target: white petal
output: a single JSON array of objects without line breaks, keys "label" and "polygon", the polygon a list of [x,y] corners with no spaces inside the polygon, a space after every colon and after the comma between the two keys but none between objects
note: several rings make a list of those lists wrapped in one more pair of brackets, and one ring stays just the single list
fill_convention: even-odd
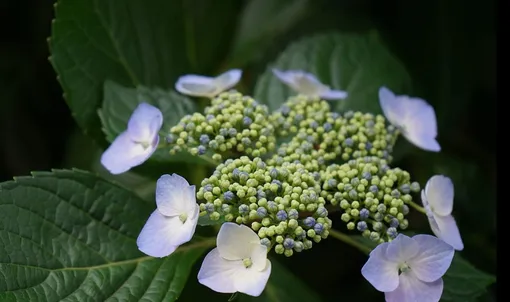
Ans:
[{"label": "white petal", "polygon": [[393,92],[386,87],[382,86],[379,90],[379,98],[380,104],[384,114],[390,123],[398,127],[402,126],[402,120],[405,114],[404,108],[402,103],[398,100]]},{"label": "white petal", "polygon": [[152,144],[146,147],[141,144],[132,141],[128,132],[123,132],[117,137],[102,155],[101,160],[102,165],[113,174],[119,174],[127,171],[133,167],[140,165],[148,159],[155,151],[159,142],[159,136],[156,136]]},{"label": "white petal", "polygon": [[167,216],[177,216],[183,214],[191,215],[197,205],[195,193],[195,185],[190,186],[186,179],[177,174],[171,174],[173,175],[164,174],[158,180],[156,186],[156,201],[158,209],[161,213]]},{"label": "white petal", "polygon": [[267,246],[261,244],[257,244],[253,249],[250,257],[252,262],[252,264],[251,268],[257,271],[261,271],[265,269],[267,265]]},{"label": "white petal", "polygon": [[455,252],[452,246],[446,243],[442,240],[430,235],[416,235],[412,237],[420,245],[419,253],[411,260],[408,263],[414,273],[421,281],[428,282],[432,282],[442,277],[450,266]]},{"label": "white petal", "polygon": [[461,251],[464,247],[463,243],[458,227],[454,218],[452,215],[443,216],[435,215],[434,218],[438,228],[438,233],[434,232],[436,236],[452,246],[455,249]]},{"label": "white petal", "polygon": [[437,132],[437,125],[435,113],[433,107],[424,100],[417,98],[412,98],[405,96],[400,96],[396,99],[403,103],[405,114],[403,118],[403,124],[404,130],[403,135],[412,143],[425,150],[436,152],[440,151],[441,148],[436,140]]},{"label": "white petal", "polygon": [[441,175],[433,175],[428,181],[425,188],[425,196],[433,212],[438,214],[442,216],[450,215],[452,211],[453,206],[454,194],[454,188],[452,180],[448,177]]},{"label": "white petal", "polygon": [[191,75],[180,76],[175,85],[175,89],[182,94],[193,96],[202,97],[214,97],[217,93],[217,88],[215,84],[215,78],[191,74]]},{"label": "white petal", "polygon": [[362,268],[361,272],[365,279],[371,283],[377,290],[385,292],[395,290],[399,284],[398,271],[398,263],[390,261],[385,257],[388,245],[390,244],[380,244],[371,252],[368,260]]},{"label": "white petal", "polygon": [[320,97],[326,100],[334,100],[343,99],[347,98],[348,94],[347,92],[339,90],[327,90],[327,91],[321,94]]},{"label": "white petal", "polygon": [[265,265],[262,271],[258,271],[251,267],[247,269],[246,268],[238,271],[235,278],[234,283],[237,291],[248,295],[258,297],[263,291],[266,285],[270,275],[271,271],[271,263],[269,260],[265,260]]},{"label": "white petal", "polygon": [[169,255],[177,249],[178,245],[171,239],[169,227],[171,225],[168,223],[170,218],[165,217],[156,209],[149,218],[141,231],[137,239],[137,245],[140,251],[148,255],[155,257],[164,257]]},{"label": "white petal", "polygon": [[246,270],[242,261],[243,260],[234,260],[236,261],[227,260],[221,257],[217,248],[215,248],[209,252],[204,259],[198,274],[198,282],[219,293],[233,293],[237,292],[237,288],[235,282],[239,270]]},{"label": "white petal", "polygon": [[215,78],[214,82],[216,87],[218,91],[218,93],[225,91],[235,86],[240,80],[242,76],[242,71],[239,69],[232,69],[222,74]]},{"label": "white petal", "polygon": [[300,76],[303,72],[295,70],[281,71],[275,68],[271,70],[275,76],[284,83],[296,90],[295,86],[296,88],[295,82],[296,76]]},{"label": "white petal", "polygon": [[421,281],[414,276],[412,272],[408,272],[400,274],[400,283],[397,289],[391,292],[385,293],[386,302],[436,302],[440,300],[443,290],[443,283],[442,279],[439,279],[434,282],[427,283]]},{"label": "white petal", "polygon": [[386,250],[386,258],[393,262],[401,263],[408,260],[412,258],[417,254],[419,250],[419,246],[417,242],[413,239],[403,234],[399,234],[393,241],[391,241]]},{"label": "white petal", "polygon": [[137,107],[133,112],[128,122],[127,131],[133,141],[138,142],[148,143],[152,143],[155,137],[158,136],[158,133],[162,126],[163,122],[163,116],[161,112],[158,108],[146,103],[140,103]]},{"label": "white petal", "polygon": [[228,260],[238,260],[251,257],[254,250],[260,246],[260,239],[256,233],[250,228],[244,225],[239,225],[235,223],[227,222],[222,224],[217,237],[217,247],[222,257]]}]

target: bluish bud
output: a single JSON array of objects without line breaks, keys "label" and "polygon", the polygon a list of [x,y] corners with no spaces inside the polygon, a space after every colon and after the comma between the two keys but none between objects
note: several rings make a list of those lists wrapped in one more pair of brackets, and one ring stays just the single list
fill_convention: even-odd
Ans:
[{"label": "bluish bud", "polygon": [[258,190],[257,193],[257,198],[259,199],[266,198],[266,195],[264,191],[262,190]]},{"label": "bluish bud", "polygon": [[390,168],[387,164],[385,164],[381,166],[381,171],[382,173],[386,173]]},{"label": "bluish bud", "polygon": [[253,121],[252,120],[250,117],[244,117],[243,119],[243,123],[246,127],[247,126],[251,125]]},{"label": "bluish bud", "polygon": [[248,214],[250,210],[248,205],[245,204],[241,204],[239,207],[239,213],[243,215],[244,215]]},{"label": "bluish bud", "polygon": [[362,232],[366,230],[368,227],[366,222],[364,221],[359,221],[357,224],[357,229]]},{"label": "bluish bud", "polygon": [[317,234],[321,234],[323,230],[323,224],[319,223],[316,223],[314,226],[314,230],[316,233]]},{"label": "bluish bud", "polygon": [[295,120],[299,122],[299,121],[303,120],[304,116],[301,114],[296,114],[295,116]]},{"label": "bluish bud", "polygon": [[281,108],[281,111],[282,115],[286,116],[290,113],[290,109],[287,105],[283,105]]},{"label": "bluish bud", "polygon": [[288,209],[288,218],[291,219],[298,219],[299,215],[298,211],[294,209],[290,209],[289,211]]},{"label": "bluish bud", "polygon": [[303,220],[303,224],[309,227],[313,227],[316,223],[315,219],[312,217],[308,217]]},{"label": "bluish bud", "polygon": [[208,202],[209,203],[206,203],[204,207],[207,212],[210,213],[214,212],[215,208],[213,204]]},{"label": "bluish bud", "polygon": [[400,193],[398,190],[394,189],[393,191],[392,189],[391,195],[395,198],[399,198],[401,194]]},{"label": "bluish bud", "polygon": [[207,185],[203,186],[203,191],[206,192],[212,192],[213,189],[213,185],[211,184],[205,184]]},{"label": "bluish bud", "polygon": [[357,187],[358,186],[360,182],[358,178],[356,177],[355,177],[351,179],[351,184],[353,187]]},{"label": "bluish bud", "polygon": [[235,168],[232,172],[234,180],[235,179],[239,179],[239,176],[241,172],[238,168]]},{"label": "bluish bud", "polygon": [[347,138],[346,140],[345,138],[345,142],[344,140],[346,146],[350,147],[352,146],[354,142],[353,142],[352,138]]},{"label": "bluish bud", "polygon": [[379,204],[377,207],[377,211],[380,213],[385,213],[386,211],[386,205],[384,204]]},{"label": "bluish bud", "polygon": [[252,143],[250,139],[248,137],[244,137],[241,139],[241,143],[246,146],[248,146]]},{"label": "bluish bud", "polygon": [[358,195],[356,191],[354,190],[350,190],[349,193],[349,197],[352,199],[357,199]]},{"label": "bluish bud", "polygon": [[311,128],[315,130],[317,128],[318,128],[319,125],[318,124],[316,121],[312,121],[310,125]]},{"label": "bluish bud", "polygon": [[245,183],[249,178],[249,174],[246,172],[243,171],[239,173],[239,180],[241,183]]},{"label": "bluish bud", "polygon": [[235,196],[235,194],[233,192],[229,191],[228,191],[223,194],[224,196],[224,200],[226,201],[230,201],[234,200]]},{"label": "bluish bud", "polygon": [[362,178],[367,180],[371,180],[372,176],[370,172],[366,171],[362,173]]},{"label": "bluish bud", "polygon": [[420,187],[419,183],[415,182],[413,182],[412,184],[411,182],[410,188],[412,192],[416,192],[415,193],[420,191]]},{"label": "bluish bud", "polygon": [[369,187],[369,191],[375,194],[376,193],[377,193],[379,189],[378,188],[376,185],[372,185]]},{"label": "bluish bud", "polygon": [[276,179],[278,176],[278,170],[276,168],[272,168],[270,172],[269,173],[269,174],[272,179]]},{"label": "bluish bud", "polygon": [[405,194],[409,194],[411,190],[410,185],[408,184],[405,184],[401,185],[399,189],[400,189],[401,192]]},{"label": "bluish bud", "polygon": [[316,212],[316,215],[320,217],[325,217],[329,214],[328,213],[327,209],[323,206],[319,206]]},{"label": "bluish bud", "polygon": [[387,229],[387,232],[386,232],[389,237],[393,239],[397,237],[398,233],[396,228],[395,227],[391,227]]},{"label": "bluish bud", "polygon": [[172,134],[168,134],[165,139],[166,139],[166,142],[170,144],[174,143],[175,141],[175,136]]},{"label": "bluish bud", "polygon": [[207,121],[211,121],[210,120],[214,119],[214,115],[210,114],[209,113],[206,117]]},{"label": "bluish bud", "polygon": [[277,212],[276,217],[278,220],[282,221],[287,220],[287,214],[285,210],[281,210]]},{"label": "bluish bud", "polygon": [[389,225],[390,223],[390,227],[397,228],[399,225],[399,220],[395,218],[391,218]]},{"label": "bluish bud", "polygon": [[404,204],[403,206],[402,204],[402,213],[403,215],[407,215],[409,212],[409,208],[408,206]]},{"label": "bluish bud", "polygon": [[330,179],[327,182],[329,187],[332,188],[336,188],[337,184],[337,183],[336,179],[332,179],[334,178]]},{"label": "bluish bud", "polygon": [[283,245],[285,249],[290,249],[294,248],[295,244],[294,240],[290,238],[285,238],[284,242],[283,240]]},{"label": "bluish bud", "polygon": [[368,219],[370,212],[368,209],[364,208],[360,210],[359,215],[359,216],[361,220],[365,220]]},{"label": "bluish bud", "polygon": [[264,218],[267,214],[267,212],[266,208],[260,207],[257,210],[257,214],[260,218]]},{"label": "bluish bud", "polygon": [[202,155],[206,153],[206,147],[202,145],[201,145],[197,147],[197,153],[198,155]]},{"label": "bluish bud", "polygon": [[323,127],[325,131],[326,132],[327,132],[331,131],[332,127],[333,126],[329,123],[325,123],[323,126]]},{"label": "bluish bud", "polygon": [[267,238],[262,238],[260,241],[261,244],[269,248],[271,245],[271,241]]},{"label": "bluish bud", "polygon": [[267,205],[267,209],[271,212],[275,212],[279,209],[278,208],[277,204],[273,201],[268,201]]},{"label": "bluish bud", "polygon": [[373,147],[372,143],[368,142],[366,142],[365,147],[366,150],[369,151],[373,148]]}]

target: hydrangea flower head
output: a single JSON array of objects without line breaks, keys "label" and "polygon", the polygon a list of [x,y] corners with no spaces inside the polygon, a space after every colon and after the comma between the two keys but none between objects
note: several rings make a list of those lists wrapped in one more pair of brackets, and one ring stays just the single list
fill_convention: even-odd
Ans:
[{"label": "hydrangea flower head", "polygon": [[109,147],[102,155],[101,160],[102,165],[112,174],[118,174],[123,173],[134,167],[139,165],[146,161],[156,150],[159,143],[159,135],[158,133],[162,126],[163,122],[163,117],[161,112],[158,108],[146,103],[140,103],[133,112],[128,122],[127,129],[118,136],[116,138]]}]

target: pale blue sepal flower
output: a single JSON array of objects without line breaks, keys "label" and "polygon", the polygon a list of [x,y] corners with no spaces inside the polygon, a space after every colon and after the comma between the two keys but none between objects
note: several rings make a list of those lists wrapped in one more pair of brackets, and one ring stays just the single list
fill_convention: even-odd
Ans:
[{"label": "pale blue sepal flower", "polygon": [[450,266],[455,252],[452,246],[434,236],[428,235],[416,235],[411,238],[400,233],[393,241],[379,245],[370,253],[369,258],[361,270],[362,275],[378,290],[385,293],[386,302],[401,302],[405,301],[424,302],[436,302],[440,300],[443,289],[442,277]]},{"label": "pale blue sepal flower", "polygon": [[454,193],[454,188],[452,180],[450,178],[443,175],[433,175],[428,181],[424,190],[421,191],[422,202],[427,214],[430,225],[433,232],[436,236],[452,246],[457,250],[461,251],[464,247],[460,232],[453,216],[451,215],[453,207]]},{"label": "pale blue sepal flower", "polygon": [[347,92],[339,90],[333,90],[328,86],[321,83],[313,74],[305,72],[301,70],[293,70],[281,71],[277,69],[273,69],[272,71],[277,78],[290,87],[298,93],[312,97],[319,97],[326,100],[335,100],[344,99],[348,96]]},{"label": "pale blue sepal flower", "polygon": [[101,160],[102,165],[112,174],[118,174],[123,173],[143,163],[153,154],[157,147],[159,142],[159,135],[158,133],[162,126],[163,122],[163,115],[159,109],[147,103],[140,103],[133,112],[128,122],[127,129],[118,136],[105,151],[102,155]]},{"label": "pale blue sepal flower", "polygon": [[212,98],[224,91],[225,91],[235,86],[240,80],[243,72],[239,69],[232,69],[216,77],[210,77],[192,74],[181,76],[177,81],[175,85],[175,89],[182,94],[199,97],[203,97]]},{"label": "pale blue sepal flower", "polygon": [[390,123],[399,129],[404,137],[413,144],[420,148],[429,151],[438,152],[442,149],[436,139],[437,133],[437,125],[435,112],[432,106],[422,99],[410,97],[405,95],[398,96],[384,86],[379,89],[379,98],[381,107],[386,117]]},{"label": "pale blue sepal flower", "polygon": [[250,228],[244,225],[238,225],[234,223],[227,222],[222,224],[217,237],[217,247],[208,253],[203,262],[198,275],[198,281],[202,284],[217,292],[224,293],[231,293],[240,292],[252,296],[260,296],[266,285],[271,272],[271,263],[267,258],[267,247],[261,244],[258,235]]},{"label": "pale blue sepal flower", "polygon": [[199,207],[196,202],[195,193],[196,189],[194,185],[190,186],[184,178],[176,174],[169,175],[165,174],[158,179],[156,186],[156,198],[157,208],[149,218],[138,236],[137,243],[139,250],[148,255],[155,257],[164,257],[173,253],[178,246],[191,240],[195,231],[198,220],[199,212]]}]

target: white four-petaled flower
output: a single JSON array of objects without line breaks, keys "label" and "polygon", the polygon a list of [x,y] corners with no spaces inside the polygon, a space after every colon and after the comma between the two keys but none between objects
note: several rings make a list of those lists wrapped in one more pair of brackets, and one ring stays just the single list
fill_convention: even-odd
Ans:
[{"label": "white four-petaled flower", "polygon": [[271,270],[271,263],[267,258],[267,247],[261,244],[258,235],[248,227],[244,225],[238,225],[234,223],[227,222],[222,224],[217,237],[217,247],[210,251],[204,260],[198,274],[198,278],[199,282],[217,292],[224,293],[232,293],[239,292],[254,296],[259,296],[266,286]]},{"label": "white four-petaled flower", "polygon": [[157,208],[150,216],[138,237],[137,242],[138,248],[146,254],[155,257],[164,257],[169,255],[175,251],[178,246],[191,240],[195,231],[198,220],[199,212],[199,207],[196,201],[194,184],[190,186],[184,178],[176,174],[168,175],[167,173],[159,178],[156,185],[156,198]]},{"label": "white four-petaled flower", "polygon": [[434,108],[424,100],[419,98],[410,97],[406,95],[397,96],[386,87],[380,87],[379,92],[380,105],[386,117],[392,125],[399,129],[404,137],[418,147],[428,151],[439,152],[441,148],[439,144],[436,140],[437,132],[437,124]]},{"label": "white four-petaled flower", "polygon": [[101,161],[102,165],[112,174],[118,174],[123,173],[134,167],[139,165],[146,161],[154,152],[157,148],[159,141],[159,135],[158,133],[162,126],[163,122],[163,117],[161,112],[158,108],[146,103],[140,103],[133,112],[128,122],[127,129],[118,136],[114,140],[106,151],[102,154]]},{"label": "white four-petaled flower", "polygon": [[452,246],[457,250],[463,250],[464,247],[462,239],[454,217],[451,215],[453,207],[454,191],[453,183],[451,179],[442,175],[435,175],[428,180],[424,190],[421,191],[422,202],[427,214],[430,225],[433,232],[436,236]]},{"label": "white four-petaled flower", "polygon": [[313,74],[305,72],[301,70],[293,70],[281,71],[277,69],[272,69],[275,76],[298,93],[309,96],[314,97],[319,97],[323,99],[329,100],[333,100],[344,99],[348,96],[347,92],[339,90],[333,90],[328,86],[321,83]]},{"label": "white four-petaled flower", "polygon": [[455,252],[452,246],[431,235],[416,235],[411,238],[400,233],[396,239],[388,243],[383,243],[377,246],[370,254],[368,260],[361,270],[363,276],[378,290],[385,293],[386,302],[436,302],[440,300],[443,289],[442,277],[450,266]]},{"label": "white four-petaled flower", "polygon": [[199,97],[203,97],[212,98],[224,91],[225,91],[235,86],[240,80],[242,75],[242,71],[238,69],[232,69],[216,77],[210,77],[192,74],[181,76],[177,81],[175,85],[175,89],[182,94]]}]

